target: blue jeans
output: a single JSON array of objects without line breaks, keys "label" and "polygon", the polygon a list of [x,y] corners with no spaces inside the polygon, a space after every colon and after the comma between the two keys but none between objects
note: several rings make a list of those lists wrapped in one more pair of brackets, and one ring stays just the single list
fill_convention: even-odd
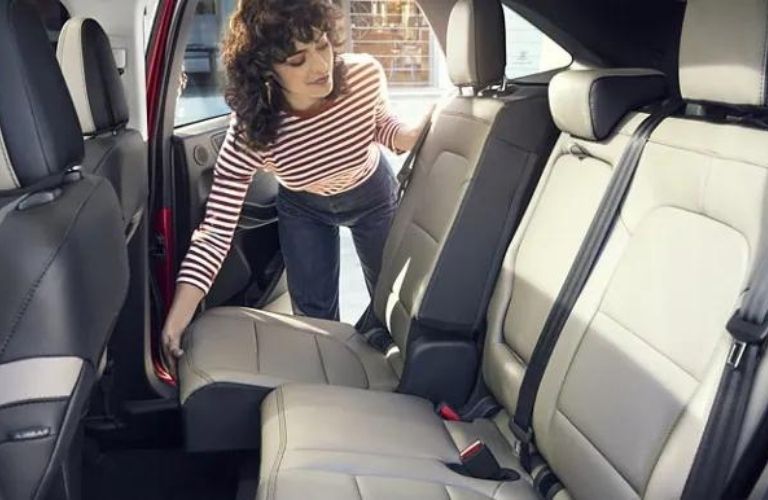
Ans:
[{"label": "blue jeans", "polygon": [[369,294],[372,296],[381,267],[383,249],[397,205],[397,182],[389,165],[382,155],[377,169],[364,183],[349,191],[331,196],[323,196],[305,192],[292,191],[280,186],[276,205],[279,218],[279,237],[286,268],[289,287],[295,314],[334,320],[339,320],[339,285],[340,253],[339,226],[345,226],[350,228],[357,253],[361,262]]}]

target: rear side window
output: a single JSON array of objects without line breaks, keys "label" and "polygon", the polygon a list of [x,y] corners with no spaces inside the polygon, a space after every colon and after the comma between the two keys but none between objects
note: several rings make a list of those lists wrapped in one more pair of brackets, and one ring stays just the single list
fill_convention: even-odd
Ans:
[{"label": "rear side window", "polygon": [[505,73],[508,79],[512,79],[568,66],[572,61],[572,56],[538,29],[508,7],[503,5],[506,29],[506,45],[507,57]]},{"label": "rear side window", "polygon": [[[382,64],[390,89],[391,103],[395,111],[406,121],[415,120],[422,116],[450,85],[445,67],[445,58],[424,15],[415,0],[333,0],[343,11],[348,44],[340,50],[347,52],[362,52],[371,54]],[[184,53],[183,70],[175,117],[175,127],[227,114],[230,110],[222,97],[226,77],[220,54],[220,42],[228,27],[228,21],[237,4],[237,0],[200,0],[196,6]]]}]

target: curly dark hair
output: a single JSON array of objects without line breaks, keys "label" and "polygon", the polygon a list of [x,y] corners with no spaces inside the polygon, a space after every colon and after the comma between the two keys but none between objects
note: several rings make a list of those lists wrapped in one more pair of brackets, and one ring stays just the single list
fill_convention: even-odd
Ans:
[{"label": "curly dark hair", "polygon": [[[243,139],[248,146],[261,151],[275,140],[281,119],[280,112],[286,110],[286,102],[273,69],[273,64],[284,62],[295,50],[295,42],[309,43],[316,39],[318,31],[326,33],[331,44],[337,49],[343,42],[340,28],[343,15],[340,10],[328,0],[239,0],[238,5],[230,20],[228,33],[222,43],[222,55],[227,74],[227,83],[224,95],[227,103],[239,119],[235,132],[237,137]],[[333,89],[327,98],[332,99],[344,92],[346,68],[338,53],[334,49]]]}]

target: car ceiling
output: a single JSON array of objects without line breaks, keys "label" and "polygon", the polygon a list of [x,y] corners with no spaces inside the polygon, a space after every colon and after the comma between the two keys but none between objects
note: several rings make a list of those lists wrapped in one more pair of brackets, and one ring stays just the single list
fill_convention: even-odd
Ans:
[{"label": "car ceiling", "polygon": [[[677,0],[502,0],[509,6],[536,26],[571,53],[576,61],[591,66],[624,67],[643,67],[659,69],[671,76],[670,80],[676,82],[678,44],[685,3]],[[418,0],[443,46],[445,41],[448,18],[453,1],[441,0]]]}]

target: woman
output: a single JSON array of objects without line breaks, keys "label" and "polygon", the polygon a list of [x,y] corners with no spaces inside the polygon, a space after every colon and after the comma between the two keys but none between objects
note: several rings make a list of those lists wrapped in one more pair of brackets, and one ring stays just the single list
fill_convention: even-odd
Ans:
[{"label": "woman", "polygon": [[252,173],[260,169],[274,173],[280,184],[277,200],[279,234],[295,313],[321,318],[338,320],[339,226],[349,226],[364,270],[367,287],[372,292],[380,270],[383,247],[396,206],[396,182],[376,142],[399,152],[413,148],[421,127],[405,127],[388,109],[384,72],[378,61],[364,54],[338,54],[341,12],[327,0],[241,0],[230,22],[230,32],[223,44],[223,59],[228,75],[227,102],[233,110],[232,119],[214,171],[214,181],[203,222],[193,234],[190,248],[181,266],[175,297],[163,330],[163,344],[168,354],[181,356],[180,339],[200,301],[208,291],[228,251]]}]

